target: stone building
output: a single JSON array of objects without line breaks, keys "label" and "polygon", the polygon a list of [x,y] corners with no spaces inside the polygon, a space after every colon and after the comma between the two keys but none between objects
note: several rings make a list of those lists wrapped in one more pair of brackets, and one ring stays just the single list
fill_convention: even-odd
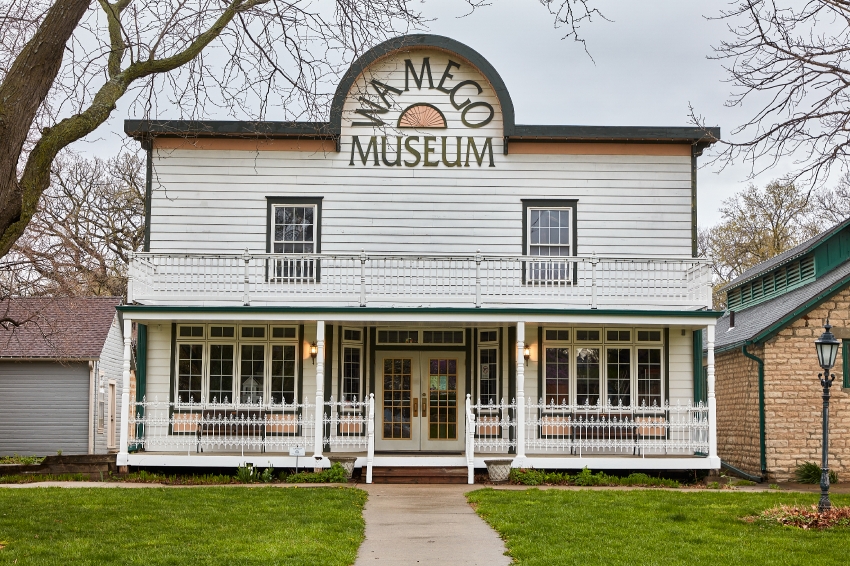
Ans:
[{"label": "stone building", "polygon": [[797,466],[806,461],[820,462],[822,390],[817,378],[819,371],[814,344],[828,318],[843,346],[836,362],[830,414],[830,467],[845,479],[850,479],[850,361],[850,260],[850,223],[850,218],[798,246],[750,269],[726,287],[728,312],[718,321],[716,332],[716,392],[718,411],[718,452],[724,464],[751,475],[773,480],[790,480]]}]

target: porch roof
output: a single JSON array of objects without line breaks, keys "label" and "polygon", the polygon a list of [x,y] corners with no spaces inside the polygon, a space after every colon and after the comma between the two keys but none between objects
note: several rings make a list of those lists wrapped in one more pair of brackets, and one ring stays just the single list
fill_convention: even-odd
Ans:
[{"label": "porch roof", "polygon": [[585,324],[646,324],[658,325],[671,324],[700,326],[711,325],[724,313],[716,311],[700,310],[569,309],[513,308],[484,308],[450,307],[428,308],[327,307],[249,306],[193,306],[171,305],[123,305],[117,308],[122,314],[126,313],[130,318],[168,321],[182,318],[220,320],[266,320],[272,317],[278,320],[328,320],[389,323],[506,323],[525,322]]}]

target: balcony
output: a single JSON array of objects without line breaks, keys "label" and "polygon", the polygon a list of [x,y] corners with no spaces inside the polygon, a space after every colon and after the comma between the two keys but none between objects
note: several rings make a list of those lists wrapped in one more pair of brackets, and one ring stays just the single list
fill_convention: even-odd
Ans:
[{"label": "balcony", "polygon": [[246,252],[242,254],[182,254],[138,253],[131,259],[129,274],[128,302],[158,305],[269,305],[344,307],[446,307],[587,309],[608,308],[697,310],[711,307],[711,273],[709,260],[689,258],[648,258],[581,256],[551,258],[501,255],[434,255],[320,254],[290,255]]}]

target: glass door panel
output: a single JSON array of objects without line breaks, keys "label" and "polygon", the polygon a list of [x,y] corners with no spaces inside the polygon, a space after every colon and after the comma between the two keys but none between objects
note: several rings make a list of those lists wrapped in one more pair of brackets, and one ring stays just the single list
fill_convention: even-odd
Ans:
[{"label": "glass door panel", "polygon": [[377,401],[376,449],[383,451],[462,451],[464,447],[464,408],[465,360],[463,352],[388,352],[377,355],[376,369]]}]

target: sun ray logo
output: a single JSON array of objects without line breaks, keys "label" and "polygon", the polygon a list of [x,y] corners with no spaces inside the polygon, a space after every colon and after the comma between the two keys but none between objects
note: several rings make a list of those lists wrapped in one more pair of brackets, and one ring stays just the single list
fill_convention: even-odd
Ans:
[{"label": "sun ray logo", "polygon": [[447,128],[446,118],[438,108],[430,104],[424,103],[418,103],[410,106],[403,111],[400,116],[397,124],[399,128],[428,128],[443,129]]}]

